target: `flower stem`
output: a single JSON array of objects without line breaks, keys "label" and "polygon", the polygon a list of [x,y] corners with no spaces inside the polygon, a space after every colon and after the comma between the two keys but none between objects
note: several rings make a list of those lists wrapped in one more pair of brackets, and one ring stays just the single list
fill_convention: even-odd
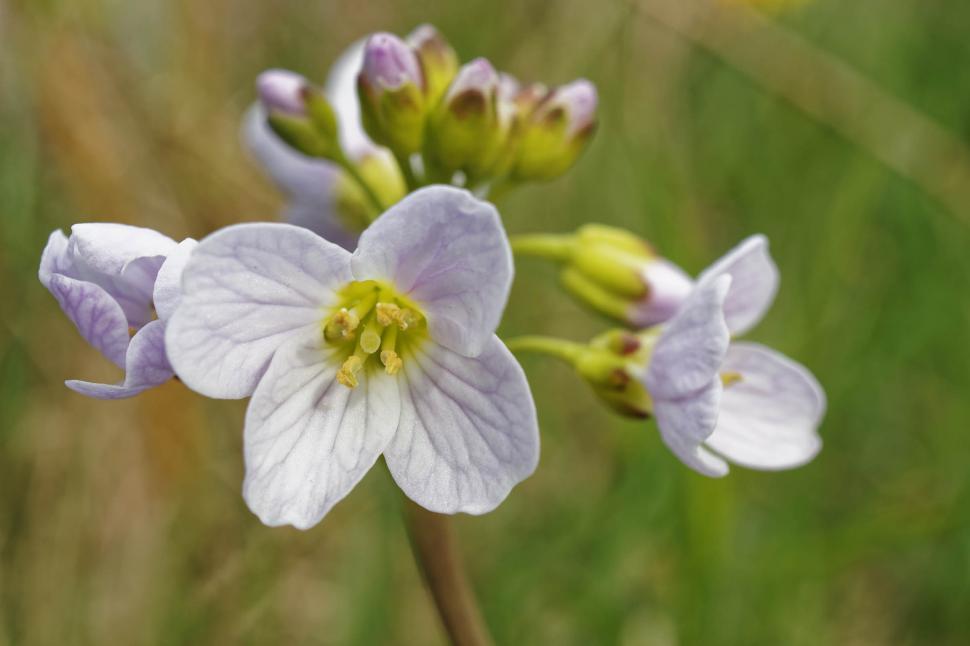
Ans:
[{"label": "flower stem", "polygon": [[405,180],[406,185],[409,192],[417,190],[421,185],[416,176],[410,161],[407,156],[398,154],[395,151],[394,156]]},{"label": "flower stem", "polygon": [[533,256],[560,261],[566,260],[574,253],[575,239],[572,234],[527,234],[523,235],[510,236],[510,243],[514,254]]},{"label": "flower stem", "polygon": [[445,629],[454,646],[489,646],[493,644],[460,561],[456,537],[448,516],[430,512],[405,497],[405,520],[414,556],[432,596]]},{"label": "flower stem", "polygon": [[587,346],[577,343],[553,337],[534,335],[527,335],[504,340],[507,347],[514,353],[531,352],[544,354],[559,358],[574,366],[586,350]]}]

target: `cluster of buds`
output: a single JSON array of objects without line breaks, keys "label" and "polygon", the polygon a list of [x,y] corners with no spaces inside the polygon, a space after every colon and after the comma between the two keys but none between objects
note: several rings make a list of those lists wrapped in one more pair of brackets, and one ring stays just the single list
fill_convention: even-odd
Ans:
[{"label": "cluster of buds", "polygon": [[516,182],[553,179],[568,170],[577,159],[595,130],[597,97],[594,85],[582,79],[552,90],[538,84],[523,85],[509,75],[498,73],[488,60],[479,57],[461,66],[454,50],[434,28],[424,24],[403,40],[389,33],[373,34],[367,42],[357,85],[364,128],[370,137],[409,165],[412,157],[420,153],[427,181],[452,182],[458,175],[466,186],[477,186],[502,180]]}]

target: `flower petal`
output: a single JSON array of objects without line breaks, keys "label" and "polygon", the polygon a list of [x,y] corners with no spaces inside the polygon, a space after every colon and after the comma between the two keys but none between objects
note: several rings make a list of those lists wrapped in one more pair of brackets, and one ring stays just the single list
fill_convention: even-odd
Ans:
[{"label": "flower petal", "polygon": [[333,505],[347,495],[372,466],[391,438],[398,422],[399,402],[396,380],[380,370],[369,371],[354,390],[340,384],[334,379],[340,364],[329,348],[321,348],[318,341],[290,343],[277,352],[254,394],[247,411],[245,431],[246,474],[244,496],[250,508],[265,524],[273,526],[288,524],[305,530],[320,521]]},{"label": "flower petal", "polygon": [[729,345],[729,335],[722,311],[724,300],[731,283],[731,276],[720,276],[697,287],[679,312],[664,328],[653,350],[645,378],[645,384],[653,400],[681,398],[707,387],[709,382],[716,377]]},{"label": "flower petal", "polygon": [[689,296],[695,286],[692,280],[681,268],[669,261],[661,258],[647,262],[642,271],[642,278],[647,287],[647,295],[629,308],[628,320],[637,327],[647,327],[665,322],[674,316]]},{"label": "flower petal", "polygon": [[73,262],[68,251],[69,240],[59,228],[51,233],[42,254],[38,275],[40,281],[46,288],[50,289],[50,281],[52,274],[61,274],[69,276],[73,276]]},{"label": "flower petal", "polygon": [[176,243],[171,239],[151,229],[113,223],[85,223],[73,225],[67,251],[72,256],[74,277],[99,285],[119,303],[131,326],[140,327],[152,319],[152,294],[156,276],[167,255],[175,249]]},{"label": "flower petal", "polygon": [[707,269],[698,277],[698,285],[705,284],[724,274],[732,276],[732,283],[724,304],[724,313],[728,328],[734,336],[742,335],[758,323],[770,307],[777,292],[780,278],[778,268],[772,259],[768,250],[768,239],[762,235],[755,235],[746,239]]},{"label": "flower petal", "polygon": [[805,464],[817,455],[822,445],[816,430],[827,408],[824,392],[812,374],[804,367],[774,350],[752,343],[731,344],[722,370],[740,374],[741,379],[725,388],[716,429],[707,441],[709,446],[732,462],[752,468],[769,470],[793,468]]},{"label": "flower petal", "polygon": [[129,342],[128,323],[120,306],[103,288],[97,285],[58,274],[51,274],[48,283],[48,288],[57,300],[65,314],[71,319],[84,339],[119,367],[123,367]]},{"label": "flower petal", "polygon": [[178,244],[174,251],[169,255],[159,270],[155,281],[153,293],[153,301],[156,312],[160,320],[167,321],[174,312],[181,297],[181,279],[183,270],[198,242],[192,238],[187,238]]},{"label": "flower petal", "polygon": [[74,380],[65,382],[68,387],[80,394],[99,399],[117,399],[131,397],[171,379],[174,374],[166,356],[164,338],[164,323],[158,319],[147,324],[132,337],[126,357],[126,375],[122,384],[105,384]]},{"label": "flower petal", "polygon": [[348,252],[305,229],[290,224],[237,224],[216,232],[199,242],[182,274],[182,301],[169,321],[166,337],[169,357],[179,377],[192,389],[214,398],[240,398],[251,394],[275,351],[291,337],[322,334],[318,327],[325,314],[324,309],[334,303],[335,290],[351,280]]},{"label": "flower petal", "polygon": [[475,356],[488,344],[500,320],[508,296],[513,272],[511,250],[497,211],[491,204],[474,198],[469,192],[451,187],[433,186],[413,193],[392,207],[364,232],[352,261],[353,271],[357,279],[386,279],[419,303],[427,317],[430,332],[435,341],[460,354]]},{"label": "flower petal", "polygon": [[723,387],[719,379],[714,379],[699,391],[681,399],[654,401],[654,413],[661,436],[664,442],[683,463],[702,474],[712,477],[721,477],[727,474],[729,469],[724,460],[706,450],[702,444],[714,429],[718,419],[718,406],[721,399]]},{"label": "flower petal", "polygon": [[463,512],[477,514],[488,512],[504,500],[513,486],[531,474],[538,463],[539,439],[535,407],[524,373],[512,355],[497,337],[492,336],[481,354],[474,358],[465,357],[434,343],[429,343],[404,361],[401,394],[400,424],[390,445],[385,451],[386,462],[396,482],[411,499],[430,510],[441,513]]},{"label": "flower petal", "polygon": [[324,90],[326,95],[338,117],[339,135],[341,146],[351,159],[359,159],[367,155],[377,153],[388,154],[386,150],[376,146],[365,133],[361,121],[360,106],[357,93],[357,77],[362,68],[366,38],[353,42],[332,65]]}]

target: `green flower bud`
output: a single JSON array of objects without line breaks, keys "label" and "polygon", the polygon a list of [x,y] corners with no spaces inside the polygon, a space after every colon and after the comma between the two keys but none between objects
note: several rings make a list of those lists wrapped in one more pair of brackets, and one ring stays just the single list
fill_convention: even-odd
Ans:
[{"label": "green flower bud", "polygon": [[406,157],[420,150],[423,142],[426,105],[421,65],[414,51],[400,39],[391,34],[379,33],[370,37],[365,46],[363,64],[358,79],[358,91],[364,128],[374,141],[389,148],[399,156]]},{"label": "green flower bud", "polygon": [[449,43],[444,38],[433,26],[425,24],[416,28],[406,39],[418,58],[423,74],[426,105],[433,108],[441,98],[458,71],[459,61],[456,53]]},{"label": "green flower bud", "polygon": [[340,155],[335,113],[321,90],[313,86],[303,76],[283,70],[270,70],[257,77],[257,89],[260,102],[266,113],[269,124],[278,135],[292,147],[309,156],[333,159]]},{"label": "green flower bud", "polygon": [[554,179],[567,171],[576,161],[594,132],[596,125],[597,92],[593,84],[585,80],[579,80],[555,89],[535,105],[524,127],[518,147],[518,154],[511,172],[512,179],[518,181]]}]

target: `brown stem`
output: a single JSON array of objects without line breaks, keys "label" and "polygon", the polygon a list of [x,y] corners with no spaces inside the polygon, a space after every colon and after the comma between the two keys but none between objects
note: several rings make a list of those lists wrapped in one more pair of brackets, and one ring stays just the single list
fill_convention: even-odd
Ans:
[{"label": "brown stem", "polygon": [[492,642],[461,563],[456,537],[448,516],[430,512],[406,498],[404,514],[415,559],[432,596],[446,631],[455,646],[492,646]]}]

